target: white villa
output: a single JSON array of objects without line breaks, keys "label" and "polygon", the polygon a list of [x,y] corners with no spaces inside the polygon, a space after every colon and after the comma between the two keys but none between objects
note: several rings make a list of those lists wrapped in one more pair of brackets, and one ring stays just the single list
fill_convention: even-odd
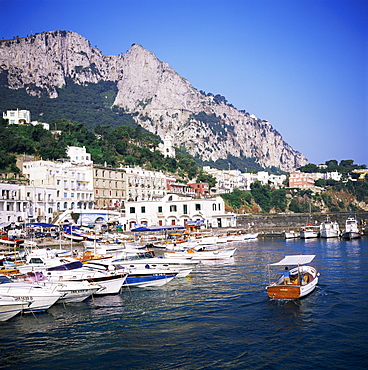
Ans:
[{"label": "white villa", "polygon": [[36,121],[31,121],[30,111],[26,110],[21,110],[18,109],[14,110],[9,110],[5,113],[4,111],[3,114],[3,119],[4,119],[8,120],[9,124],[14,124],[18,125],[27,124],[32,124],[33,126],[38,125],[42,125],[44,129],[49,130],[49,124]]}]

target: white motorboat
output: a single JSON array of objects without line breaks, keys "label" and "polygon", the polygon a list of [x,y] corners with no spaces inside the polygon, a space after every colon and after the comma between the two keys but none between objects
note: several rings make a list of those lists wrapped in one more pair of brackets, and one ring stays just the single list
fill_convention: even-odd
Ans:
[{"label": "white motorboat", "polygon": [[333,223],[327,215],[326,221],[322,222],[320,226],[320,237],[323,238],[328,238],[339,237],[340,235],[340,230],[339,225],[335,220]]},{"label": "white motorboat", "polygon": [[26,308],[29,306],[32,301],[23,301],[16,299],[18,298],[0,296],[0,321],[6,321],[15,316],[21,312]]},{"label": "white motorboat", "polygon": [[342,238],[348,240],[361,238],[361,234],[358,227],[358,222],[354,217],[350,217],[346,220],[345,224],[345,228],[342,234]]},{"label": "white motorboat", "polygon": [[304,226],[300,232],[300,238],[302,239],[317,238],[319,234],[319,228],[318,226],[314,226],[311,224],[306,224],[308,225]]},{"label": "white motorboat", "polygon": [[195,260],[208,260],[227,259],[233,257],[233,256],[237,248],[210,249],[203,248],[197,249],[193,248],[187,251],[169,252],[164,253],[164,258],[185,258]]},{"label": "white motorboat", "polygon": [[120,265],[129,268],[162,268],[167,269],[172,268],[177,270],[184,269],[192,269],[198,265],[200,261],[195,261],[190,259],[182,258],[166,258],[162,256],[155,257],[153,251],[147,251],[145,252],[136,253],[132,254],[128,254],[123,258],[113,260],[112,264],[116,265]]},{"label": "white motorboat", "polygon": [[101,289],[101,285],[94,284],[87,281],[60,281],[56,282],[50,281],[40,272],[28,272],[23,279],[24,281],[32,283],[36,283],[41,286],[45,287],[53,291],[56,291],[62,294],[62,295],[58,302],[62,303],[79,302],[83,301]]},{"label": "white motorboat", "polygon": [[49,254],[45,253],[35,254],[37,253],[33,253],[26,256],[26,262],[23,264],[18,266],[18,270],[23,274],[28,272],[37,271],[41,271],[50,268],[64,270],[69,270],[79,268],[83,266],[82,262],[70,257],[58,257],[53,253]]},{"label": "white motorboat", "polygon": [[8,277],[4,275],[0,275],[0,296],[9,297],[13,297],[21,301],[26,302],[31,302],[28,307],[24,309],[24,312],[45,311],[55,303],[61,298],[63,294],[59,292],[40,286],[36,284],[32,284],[24,282],[15,282],[11,281]]},{"label": "white motorboat", "polygon": [[[284,275],[279,276],[275,281],[271,283],[266,287],[268,295],[271,299],[290,300],[300,299],[311,293],[317,287],[319,274],[316,268],[308,265],[315,257],[315,255],[293,255],[289,256],[285,256],[281,261],[267,265],[269,266],[281,266],[285,267],[285,270],[289,271],[288,277],[286,280]],[[288,269],[289,266],[296,266],[289,270]]]},{"label": "white motorboat", "polygon": [[293,239],[298,238],[300,237],[300,233],[298,232],[293,231],[295,230],[291,230],[289,231],[284,231],[284,235],[285,239]]},{"label": "white motorboat", "polygon": [[61,283],[71,281],[87,281],[91,283],[99,285],[101,287],[94,294],[98,295],[115,294],[119,293],[122,286],[126,278],[127,274],[117,273],[114,271],[97,271],[93,269],[88,268],[87,264],[85,264],[84,267],[72,270],[50,270],[42,271],[49,281]]},{"label": "white motorboat", "polygon": [[257,233],[246,233],[242,234],[241,233],[237,234],[231,234],[227,236],[227,241],[230,242],[235,242],[248,240],[257,239],[259,234]]},{"label": "white motorboat", "polygon": [[242,240],[246,240],[257,239],[258,237],[258,233],[245,233],[247,234],[243,234],[244,239]]},{"label": "white motorboat", "polygon": [[[148,268],[127,268],[123,266],[116,264],[106,264],[102,262],[94,262],[96,261],[85,264],[91,269],[100,270],[105,270],[106,268],[110,270],[114,270],[118,273],[126,273],[127,275],[126,279],[123,285],[125,287],[146,287],[161,286],[166,284],[176,277],[180,271],[170,269]],[[187,275],[190,272],[186,272]]]}]

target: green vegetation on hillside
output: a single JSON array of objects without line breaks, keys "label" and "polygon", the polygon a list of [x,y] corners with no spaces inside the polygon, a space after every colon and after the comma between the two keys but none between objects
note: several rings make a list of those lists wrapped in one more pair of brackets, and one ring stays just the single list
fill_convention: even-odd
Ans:
[{"label": "green vegetation on hillside", "polygon": [[350,173],[355,169],[365,169],[367,165],[362,165],[354,164],[354,160],[341,160],[339,164],[337,160],[327,160],[324,165],[319,166],[312,163],[310,163],[297,169],[302,172],[309,173],[318,173],[338,172],[344,175]]},{"label": "green vegetation on hillside", "polygon": [[[166,171],[179,174],[183,180],[195,178],[199,170],[193,158],[183,150],[177,152],[176,158],[164,157],[157,149],[160,140],[158,136],[147,132],[139,126],[135,127],[123,126],[112,129],[108,126],[97,125],[95,128],[96,136],[81,124],[75,124],[66,119],[54,119],[51,123],[54,133],[45,129],[40,125],[34,126],[30,125],[8,125],[6,120],[0,120],[0,170],[17,172],[15,165],[15,156],[21,154],[34,155],[45,160],[54,160],[66,157],[66,147],[71,146],[85,146],[95,164],[106,164],[114,166],[123,165],[135,165],[144,167],[148,169]],[[55,134],[58,130],[62,134]]]},{"label": "green vegetation on hillside", "polygon": [[41,122],[51,123],[55,119],[66,119],[75,123],[82,124],[92,131],[95,126],[99,125],[103,126],[107,125],[111,127],[126,126],[136,127],[137,125],[133,118],[133,115],[126,112],[121,108],[115,106],[111,108],[117,94],[117,89],[116,82],[106,81],[101,81],[98,83],[89,83],[83,86],[76,84],[71,80],[67,80],[66,85],[61,88],[56,88],[59,95],[56,99],[51,99],[47,96],[45,91],[39,90],[41,97],[30,96],[25,89],[12,90],[7,87],[7,71],[0,74],[0,112],[5,112],[11,109],[23,109],[31,111],[31,119]]}]

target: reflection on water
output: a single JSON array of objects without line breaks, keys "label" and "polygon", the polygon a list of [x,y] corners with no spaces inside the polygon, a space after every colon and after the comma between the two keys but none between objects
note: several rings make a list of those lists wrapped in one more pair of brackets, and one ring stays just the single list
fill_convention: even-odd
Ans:
[{"label": "reflection on water", "polygon": [[[80,303],[54,306],[46,313],[17,317],[5,323],[0,323],[1,352],[0,359],[3,368],[33,369],[47,369],[56,365],[60,368],[85,367],[137,369],[211,369],[278,368],[301,366],[309,368],[329,367],[333,358],[334,368],[359,367],[367,363],[366,350],[363,344],[368,334],[368,326],[366,318],[367,304],[365,292],[368,288],[368,244],[365,238],[359,241],[321,240],[317,239],[308,241],[297,240],[290,242],[277,237],[235,244],[238,248],[234,258],[227,261],[207,261],[198,265],[189,278],[175,279],[165,286],[152,289],[123,289],[120,295],[96,297]],[[320,283],[316,291],[304,299],[294,302],[270,301],[264,288],[268,282],[267,264],[281,259],[287,254],[317,254],[313,264],[321,271]]]}]

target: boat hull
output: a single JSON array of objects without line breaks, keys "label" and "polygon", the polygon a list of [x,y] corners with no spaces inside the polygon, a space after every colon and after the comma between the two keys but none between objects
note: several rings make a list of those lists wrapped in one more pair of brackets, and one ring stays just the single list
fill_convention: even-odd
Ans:
[{"label": "boat hull", "polygon": [[174,279],[178,275],[175,273],[163,273],[147,274],[133,273],[129,273],[124,283],[124,286],[135,287],[143,287],[162,286]]},{"label": "boat hull", "polygon": [[18,301],[13,298],[9,298],[1,297],[0,300],[0,321],[6,321],[20,313],[23,309],[27,308],[30,303],[31,302],[28,302]]},{"label": "boat hull", "polygon": [[346,240],[357,239],[361,238],[361,236],[360,232],[344,232],[342,236],[342,238]]}]

